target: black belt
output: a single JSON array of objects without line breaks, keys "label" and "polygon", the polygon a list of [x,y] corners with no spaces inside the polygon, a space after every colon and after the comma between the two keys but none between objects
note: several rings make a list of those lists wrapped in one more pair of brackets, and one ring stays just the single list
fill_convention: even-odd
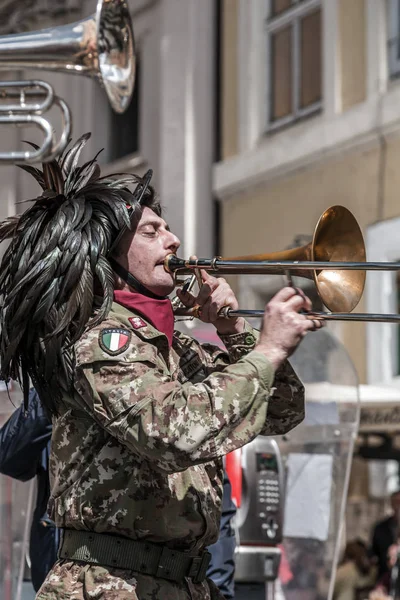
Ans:
[{"label": "black belt", "polygon": [[197,556],[193,556],[186,553],[170,549],[165,546],[141,541],[132,540],[119,536],[67,529],[63,529],[58,554],[58,558],[135,571],[144,574],[166,579],[180,583],[187,577],[192,579],[194,583],[200,583],[205,579],[207,570],[211,557],[210,553],[206,551]]}]

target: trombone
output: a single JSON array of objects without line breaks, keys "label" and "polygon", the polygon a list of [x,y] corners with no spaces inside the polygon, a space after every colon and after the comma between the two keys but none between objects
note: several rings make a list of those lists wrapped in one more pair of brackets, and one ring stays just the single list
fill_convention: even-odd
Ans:
[{"label": "trombone", "polygon": [[[0,70],[32,68],[58,72],[78,74],[94,78],[103,86],[114,112],[123,113],[129,105],[132,95],[135,81],[136,59],[132,23],[126,0],[97,0],[96,14],[71,24],[27,33],[0,36]],[[70,111],[65,101],[55,95],[52,87],[46,82],[34,80],[27,81],[0,81],[0,100],[17,98],[19,102],[0,104],[0,124],[10,124],[21,125],[32,124],[41,129],[44,135],[44,140],[40,148],[34,151],[16,151],[0,153],[0,163],[32,163],[51,160],[64,150],[71,136],[72,124]],[[47,119],[42,116],[54,104],[58,105],[61,111],[63,123],[60,139],[56,142],[52,128]]]},{"label": "trombone", "polygon": [[[364,321],[394,323],[400,323],[400,314],[390,314],[351,313],[361,298],[365,285],[366,271],[400,271],[400,262],[366,262],[365,246],[361,230],[353,214],[345,207],[337,205],[329,208],[321,215],[315,228],[312,242],[299,248],[266,254],[260,254],[229,258],[214,257],[210,259],[181,259],[173,254],[167,255],[164,265],[165,270],[171,273],[187,274],[196,269],[203,269],[215,275],[244,274],[265,274],[294,275],[313,280],[318,294],[328,311],[324,312],[313,311],[307,312],[307,317],[314,319],[345,321]],[[220,312],[220,317],[231,318],[235,317],[258,318],[264,315],[264,310],[233,310],[225,306]],[[180,316],[196,316],[195,310],[175,305],[175,315]]]}]

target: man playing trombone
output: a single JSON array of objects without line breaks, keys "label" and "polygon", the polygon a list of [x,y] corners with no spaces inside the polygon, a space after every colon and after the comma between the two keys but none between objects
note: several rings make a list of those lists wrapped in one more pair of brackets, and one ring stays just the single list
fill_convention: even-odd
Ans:
[{"label": "man playing trombone", "polygon": [[101,178],[96,159],[78,167],[78,156],[88,136],[84,137],[57,161],[44,165],[43,171],[30,169],[44,191],[24,214],[7,219],[0,227],[0,240],[12,238],[0,267],[0,291],[2,295],[0,353],[3,379],[20,377],[26,394],[31,380],[53,420],[49,513],[62,532],[58,559],[38,593],[38,600],[96,599],[221,599],[221,594],[205,576],[210,555],[204,549],[218,538],[222,490],[222,457],[260,434],[284,434],[303,420],[305,390],[287,360],[307,332],[320,327],[301,312],[312,309],[309,299],[292,288],[283,288],[267,306],[259,335],[242,319],[221,319],[220,310],[225,307],[237,308],[237,301],[228,283],[201,271],[202,283],[198,296],[178,292],[183,305],[195,308],[200,319],[213,324],[226,347],[226,352],[174,331],[174,319],[169,295],[175,287],[174,277],[163,268],[166,255],[178,252],[179,242],[162,217],[160,205],[150,185],[150,171],[143,179],[128,174]]}]

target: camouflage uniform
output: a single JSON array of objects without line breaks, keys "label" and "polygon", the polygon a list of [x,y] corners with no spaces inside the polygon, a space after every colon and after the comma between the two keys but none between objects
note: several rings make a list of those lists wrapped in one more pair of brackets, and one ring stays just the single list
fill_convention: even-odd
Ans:
[{"label": "camouflage uniform", "polygon": [[[122,306],[114,303],[108,319],[84,335],[76,346],[76,398],[65,397],[53,425],[51,468],[52,493],[49,505],[51,515],[58,527],[114,534],[137,540],[165,544],[170,548],[197,553],[218,539],[223,477],[222,456],[252,440],[258,434],[283,434],[299,423],[304,417],[304,388],[287,362],[276,375],[264,355],[253,350],[257,334],[248,324],[245,333],[221,336],[228,352],[210,345],[202,345],[185,335],[175,331],[173,346],[169,348],[166,336]],[[62,560],[53,567],[37,596],[41,600],[85,599],[178,600],[223,598],[210,580],[195,584],[189,579],[180,584],[134,572]],[[112,355],[101,343],[106,330],[123,331],[128,334],[127,343]]]}]

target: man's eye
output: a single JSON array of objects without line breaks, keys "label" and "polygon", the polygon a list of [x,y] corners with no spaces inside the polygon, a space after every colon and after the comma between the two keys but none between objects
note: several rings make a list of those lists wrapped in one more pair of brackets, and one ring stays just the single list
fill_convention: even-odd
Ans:
[{"label": "man's eye", "polygon": [[153,229],[144,230],[144,234],[148,236],[151,236],[152,237],[156,235],[156,230],[152,228]]}]

